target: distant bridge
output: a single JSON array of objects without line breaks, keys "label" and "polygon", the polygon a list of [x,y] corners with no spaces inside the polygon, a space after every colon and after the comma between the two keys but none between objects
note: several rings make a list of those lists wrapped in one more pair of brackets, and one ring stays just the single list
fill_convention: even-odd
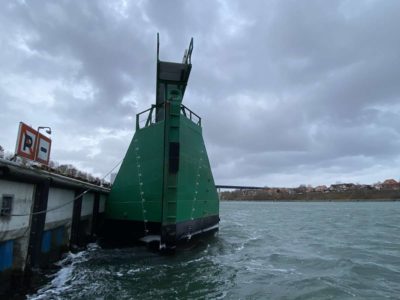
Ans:
[{"label": "distant bridge", "polygon": [[265,187],[248,186],[242,186],[226,185],[216,185],[214,186],[218,189],[236,189],[241,190],[245,189],[248,190],[252,190],[265,189]]}]

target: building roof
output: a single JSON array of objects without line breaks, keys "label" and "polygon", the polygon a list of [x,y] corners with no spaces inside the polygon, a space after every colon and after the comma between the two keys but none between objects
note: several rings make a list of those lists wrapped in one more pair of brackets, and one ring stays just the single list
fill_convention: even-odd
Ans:
[{"label": "building roof", "polygon": [[79,188],[84,189],[88,189],[99,192],[104,193],[109,193],[110,189],[105,187],[62,175],[35,167],[31,166],[25,166],[18,163],[3,159],[0,159],[0,179],[16,181],[35,183],[40,182],[46,180],[50,180],[51,186],[62,187],[71,189],[75,189]]}]

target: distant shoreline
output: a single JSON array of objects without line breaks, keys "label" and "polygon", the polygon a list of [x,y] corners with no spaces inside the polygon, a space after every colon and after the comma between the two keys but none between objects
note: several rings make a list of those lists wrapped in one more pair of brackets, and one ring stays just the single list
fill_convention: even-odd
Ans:
[{"label": "distant shoreline", "polygon": [[224,192],[220,193],[220,199],[224,201],[257,201],[272,202],[276,201],[295,202],[379,202],[400,201],[400,190],[387,189],[385,190],[371,190],[360,189],[356,190],[321,192],[313,191],[309,192],[289,193],[283,191],[271,193],[267,190],[237,190],[229,192]]},{"label": "distant shoreline", "polygon": [[295,200],[285,199],[287,200],[281,199],[280,200],[272,199],[263,200],[257,199],[258,200],[252,199],[220,199],[221,202],[396,202],[400,201],[400,197],[399,199],[324,199],[316,200],[318,199],[308,200]]}]

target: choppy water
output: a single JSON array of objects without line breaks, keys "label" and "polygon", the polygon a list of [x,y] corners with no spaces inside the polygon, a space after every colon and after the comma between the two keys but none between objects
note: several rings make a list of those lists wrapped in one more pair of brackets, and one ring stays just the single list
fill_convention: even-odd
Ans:
[{"label": "choppy water", "polygon": [[106,250],[93,245],[86,251],[68,257],[60,263],[62,267],[37,294],[28,297],[32,299],[212,299],[400,299],[400,202],[370,203],[332,203],[222,202],[220,232],[216,237],[200,242],[192,248],[180,251],[174,256],[161,256],[142,247],[126,249]]}]

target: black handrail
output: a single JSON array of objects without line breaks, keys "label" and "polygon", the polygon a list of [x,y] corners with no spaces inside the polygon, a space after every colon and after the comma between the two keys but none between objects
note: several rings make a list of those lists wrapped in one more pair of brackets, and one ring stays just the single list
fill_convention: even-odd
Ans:
[{"label": "black handrail", "polygon": [[[191,120],[191,121],[200,126],[201,126],[201,117],[199,116],[191,110],[185,106],[186,105],[181,104],[181,111],[183,115]],[[194,117],[198,118],[197,119],[197,122],[195,122]],[[188,117],[187,112],[189,113],[189,117]]]},{"label": "black handrail", "polygon": [[151,124],[156,123],[154,117],[154,123],[153,121],[153,113],[156,108],[163,107],[164,105],[162,102],[161,104],[153,105],[148,109],[137,114],[136,117],[136,130],[142,129],[140,127],[140,116],[146,113],[148,113],[148,115],[146,119],[146,122],[144,127],[147,127],[151,125]]},{"label": "black handrail", "polygon": [[[148,113],[145,124],[142,128],[144,128],[156,123],[156,119],[154,115],[154,111],[158,108],[163,107],[165,106],[165,102],[155,105],[153,105],[148,109],[141,112],[136,115],[136,130],[142,129],[140,127],[140,123],[144,121],[140,121],[140,116],[144,114]],[[194,123],[199,126],[201,126],[201,117],[199,116],[191,110],[182,104],[181,105],[181,111],[182,115],[183,115]]]}]

